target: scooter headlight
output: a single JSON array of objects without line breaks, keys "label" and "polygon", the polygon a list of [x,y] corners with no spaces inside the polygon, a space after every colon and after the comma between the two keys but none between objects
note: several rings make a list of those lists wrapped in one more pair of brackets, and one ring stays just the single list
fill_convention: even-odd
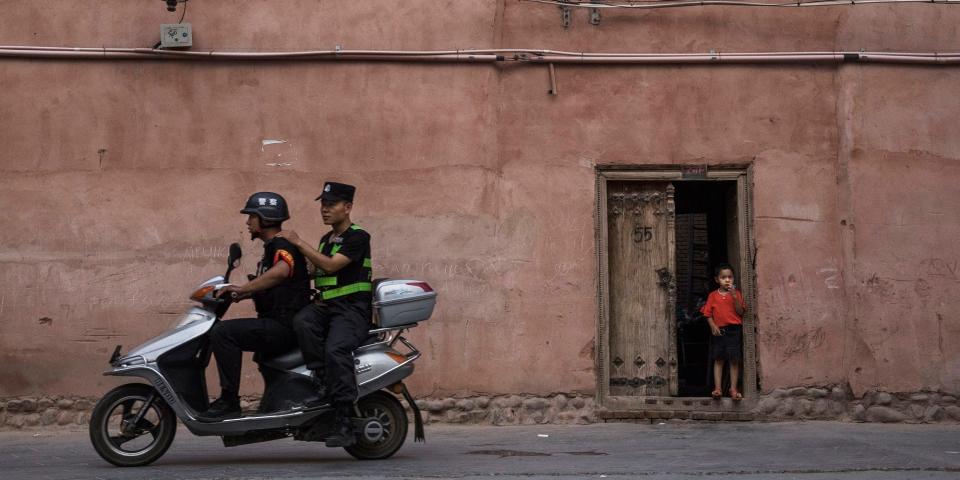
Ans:
[{"label": "scooter headlight", "polygon": [[138,355],[136,356],[120,358],[116,363],[117,366],[122,367],[127,367],[132,366],[141,365],[145,364],[145,359],[141,356]]}]

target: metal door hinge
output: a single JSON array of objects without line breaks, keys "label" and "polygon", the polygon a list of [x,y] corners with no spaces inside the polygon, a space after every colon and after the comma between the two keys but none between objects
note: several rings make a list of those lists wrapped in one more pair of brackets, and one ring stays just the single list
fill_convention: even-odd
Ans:
[{"label": "metal door hinge", "polygon": [[635,388],[642,386],[662,386],[667,384],[667,380],[665,378],[658,376],[648,376],[643,378],[637,377],[630,378],[626,377],[614,377],[610,378],[609,385],[612,386],[627,386]]},{"label": "metal door hinge", "polygon": [[669,290],[676,288],[676,282],[675,278],[668,268],[661,268],[656,270],[656,272],[658,275],[658,285]]}]

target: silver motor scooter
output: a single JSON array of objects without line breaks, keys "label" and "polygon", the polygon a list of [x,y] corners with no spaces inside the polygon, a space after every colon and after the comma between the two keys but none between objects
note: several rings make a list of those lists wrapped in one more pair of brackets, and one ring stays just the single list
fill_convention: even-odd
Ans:
[{"label": "silver motor scooter", "polygon": [[[172,443],[177,427],[177,418],[196,436],[221,436],[226,447],[292,437],[297,440],[322,442],[334,430],[334,415],[330,405],[307,409],[300,405],[316,394],[314,385],[299,349],[274,357],[254,356],[265,384],[258,410],[237,418],[213,422],[202,421],[197,417],[209,407],[205,374],[211,356],[208,335],[212,327],[225,315],[232,301],[215,297],[215,292],[226,285],[241,256],[240,245],[232,244],[226,273],[202,283],[190,298],[201,305],[190,308],[171,329],[124,354],[118,344],[110,359],[111,368],[104,375],[139,377],[149,383],[129,383],[111,390],[97,404],[90,419],[89,432],[94,448],[103,459],[117,466],[144,466],[160,458]],[[378,328],[371,330],[369,339],[354,352],[359,397],[354,421],[358,435],[357,443],[344,449],[357,459],[381,459],[390,457],[403,445],[408,429],[407,415],[397,396],[402,396],[412,410],[415,421],[415,442],[424,440],[421,415],[403,380],[412,374],[420,352],[401,334],[432,315],[437,295],[427,283],[413,280],[374,280],[374,306]]]}]

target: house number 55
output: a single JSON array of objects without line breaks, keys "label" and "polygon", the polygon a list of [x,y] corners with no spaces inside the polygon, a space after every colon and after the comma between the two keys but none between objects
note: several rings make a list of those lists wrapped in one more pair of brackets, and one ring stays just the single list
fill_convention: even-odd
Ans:
[{"label": "house number 55", "polygon": [[648,226],[638,226],[640,225],[634,227],[634,242],[638,243],[650,241],[653,239],[653,228]]}]

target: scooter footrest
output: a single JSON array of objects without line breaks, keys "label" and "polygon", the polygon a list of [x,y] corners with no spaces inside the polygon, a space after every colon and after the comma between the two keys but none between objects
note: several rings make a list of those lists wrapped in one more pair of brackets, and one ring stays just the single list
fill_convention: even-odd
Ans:
[{"label": "scooter footrest", "polygon": [[255,443],[270,441],[285,438],[290,435],[284,431],[257,431],[239,435],[233,435],[223,436],[222,440],[225,447],[230,447]]}]

